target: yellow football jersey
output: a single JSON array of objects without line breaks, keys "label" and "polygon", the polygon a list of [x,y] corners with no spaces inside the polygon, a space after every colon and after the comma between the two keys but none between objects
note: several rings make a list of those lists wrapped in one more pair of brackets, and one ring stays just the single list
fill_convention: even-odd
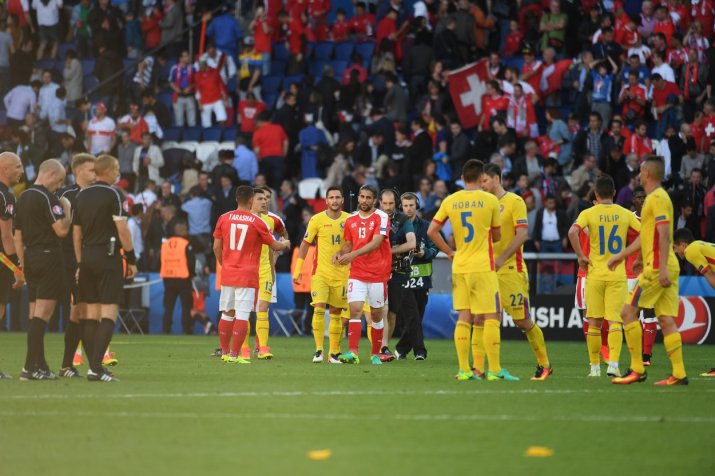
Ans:
[{"label": "yellow football jersey", "polygon": [[[271,212],[259,214],[260,218],[267,224],[272,234],[277,233],[282,234],[285,229],[284,223],[280,217]],[[259,269],[259,274],[264,277],[271,275],[270,250],[269,245],[262,245]]]},{"label": "yellow football jersey", "polygon": [[[501,255],[514,239],[518,228],[528,227],[527,214],[527,210],[524,200],[519,196],[510,192],[506,192],[503,196],[499,198],[501,225],[501,237],[500,241],[494,243],[494,254],[496,258]],[[523,245],[504,262],[498,273],[515,272],[525,272],[526,268],[523,257]]]},{"label": "yellow football jersey", "polygon": [[590,248],[589,258],[591,262],[589,266],[587,275],[589,279],[596,279],[604,281],[615,281],[626,280],[625,262],[621,262],[613,273],[609,270],[607,264],[611,258],[622,251],[627,245],[627,238],[629,229],[639,232],[642,226],[633,213],[616,204],[599,204],[580,212],[575,224],[583,230],[588,229]]},{"label": "yellow football jersey", "polygon": [[701,274],[705,274],[709,268],[715,273],[715,244],[703,241],[695,241],[689,245],[685,250],[685,257]]},{"label": "yellow football jersey", "polygon": [[451,195],[444,199],[433,220],[443,225],[449,218],[455,236],[456,252],[452,266],[452,272],[457,274],[466,273],[494,271],[494,250],[492,240],[492,230],[500,227],[499,200],[493,195],[480,190],[462,190]]},{"label": "yellow football jersey", "polygon": [[[670,235],[672,239],[673,227],[673,206],[669,196],[663,188],[660,187],[646,196],[641,215],[641,252],[643,257],[644,271],[660,269],[661,262],[659,248],[659,238],[657,234],[657,225],[663,223],[668,224],[670,228]],[[672,269],[679,269],[678,262],[671,245],[669,246],[668,267]]]},{"label": "yellow football jersey", "polygon": [[309,221],[306,232],[304,236],[304,241],[317,247],[316,254],[316,262],[314,265],[314,273],[338,284],[347,280],[349,270],[349,266],[338,265],[332,264],[332,258],[343,247],[344,227],[345,221],[351,215],[343,211],[337,219],[333,219],[328,216],[327,211],[313,215]]}]

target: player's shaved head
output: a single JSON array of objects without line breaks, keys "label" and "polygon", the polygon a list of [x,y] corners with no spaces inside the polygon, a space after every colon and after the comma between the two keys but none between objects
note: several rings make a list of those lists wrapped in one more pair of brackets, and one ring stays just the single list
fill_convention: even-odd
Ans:
[{"label": "player's shaved head", "polygon": [[72,156],[71,166],[71,170],[76,174],[77,169],[85,164],[90,162],[94,163],[97,159],[94,155],[87,153],[80,153]]},{"label": "player's shaved head", "polygon": [[62,170],[64,170],[64,166],[56,159],[48,159],[41,163],[38,172],[47,174],[52,173],[56,173]]},{"label": "player's shaved head", "polygon": [[607,175],[603,175],[597,179],[595,185],[595,192],[598,198],[604,200],[612,200],[615,194],[615,185],[613,179]]},{"label": "player's shaved head", "polygon": [[236,201],[238,205],[243,206],[249,206],[254,196],[254,188],[246,185],[241,186],[237,187],[235,194]]},{"label": "player's shaved head", "polygon": [[483,172],[484,168],[483,162],[477,159],[470,159],[464,164],[462,172],[462,178],[465,183],[474,184],[478,184],[479,179]]},{"label": "player's shaved head", "polygon": [[15,186],[19,181],[24,171],[21,159],[17,154],[10,152],[2,152],[0,155],[0,181],[9,187]]},{"label": "player's shaved head", "polygon": [[664,177],[665,167],[663,158],[659,156],[648,156],[645,160],[641,167],[646,168],[652,179],[662,181],[663,177]]},{"label": "player's shaved head", "polygon": [[114,156],[103,154],[96,158],[95,169],[98,176],[101,176],[114,169],[119,167],[118,161]]}]

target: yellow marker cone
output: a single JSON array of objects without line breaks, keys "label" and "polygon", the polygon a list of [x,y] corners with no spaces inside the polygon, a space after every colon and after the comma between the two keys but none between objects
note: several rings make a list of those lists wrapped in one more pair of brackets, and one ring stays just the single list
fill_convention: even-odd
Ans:
[{"label": "yellow marker cone", "polygon": [[309,451],[308,454],[309,459],[317,461],[323,461],[329,459],[333,452],[329,449],[323,449],[321,450],[317,450]]},{"label": "yellow marker cone", "polygon": [[554,451],[550,448],[539,446],[532,446],[527,448],[525,455],[527,457],[538,457],[542,458],[554,456]]}]

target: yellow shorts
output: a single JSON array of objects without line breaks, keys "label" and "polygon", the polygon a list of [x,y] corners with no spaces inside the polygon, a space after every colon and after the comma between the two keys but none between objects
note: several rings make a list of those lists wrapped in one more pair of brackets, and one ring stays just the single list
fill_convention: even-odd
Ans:
[{"label": "yellow shorts", "polygon": [[346,281],[341,281],[330,280],[317,274],[312,276],[311,287],[312,305],[321,304],[326,304],[333,307],[341,309],[347,308]]},{"label": "yellow shorts", "polygon": [[504,300],[502,303],[503,309],[511,316],[513,320],[522,320],[530,317],[529,300],[529,282],[527,273],[510,272],[498,274],[499,291]]},{"label": "yellow shorts", "polygon": [[669,287],[665,288],[660,285],[658,270],[651,270],[645,271],[639,275],[636,285],[628,298],[627,304],[644,309],[654,309],[657,317],[677,317],[679,309],[679,269],[670,268],[667,273],[671,283]]},{"label": "yellow shorts", "polygon": [[258,300],[263,301],[270,303],[274,303],[277,302],[277,298],[273,282],[270,278],[266,280],[259,280]]},{"label": "yellow shorts", "polygon": [[627,296],[628,292],[627,280],[619,281],[605,281],[592,278],[586,279],[586,317],[591,318],[604,318],[609,321],[622,323],[621,312],[624,300]]},{"label": "yellow shorts", "polygon": [[497,314],[501,312],[501,307],[498,278],[496,272],[473,272],[471,273],[453,274],[453,306],[455,310],[469,310],[473,314]]}]

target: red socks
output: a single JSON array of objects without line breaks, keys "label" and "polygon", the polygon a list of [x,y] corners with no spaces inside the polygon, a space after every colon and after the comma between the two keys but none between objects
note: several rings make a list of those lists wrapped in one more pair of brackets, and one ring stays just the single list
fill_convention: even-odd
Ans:
[{"label": "red socks", "polygon": [[609,322],[605,319],[602,320],[601,335],[601,345],[604,346],[608,347]]},{"label": "red socks", "polygon": [[643,323],[643,354],[652,355],[652,350],[657,334],[657,324],[653,322]]},{"label": "red socks", "polygon": [[362,330],[362,324],[360,319],[355,320],[351,319],[348,324],[348,343],[349,351],[357,354]]},{"label": "red socks", "polygon": [[248,323],[246,320],[236,319],[233,323],[232,335],[233,337],[231,348],[231,356],[236,357],[239,355],[240,349],[247,335]]},{"label": "red socks", "polygon": [[373,322],[373,326],[371,328],[372,350],[372,355],[379,355],[382,347],[383,336],[384,332],[384,327],[382,326],[378,329],[376,329]]},{"label": "red socks", "polygon": [[228,354],[230,350],[231,339],[234,323],[234,321],[232,320],[219,319],[218,328],[219,340],[222,354]]}]

